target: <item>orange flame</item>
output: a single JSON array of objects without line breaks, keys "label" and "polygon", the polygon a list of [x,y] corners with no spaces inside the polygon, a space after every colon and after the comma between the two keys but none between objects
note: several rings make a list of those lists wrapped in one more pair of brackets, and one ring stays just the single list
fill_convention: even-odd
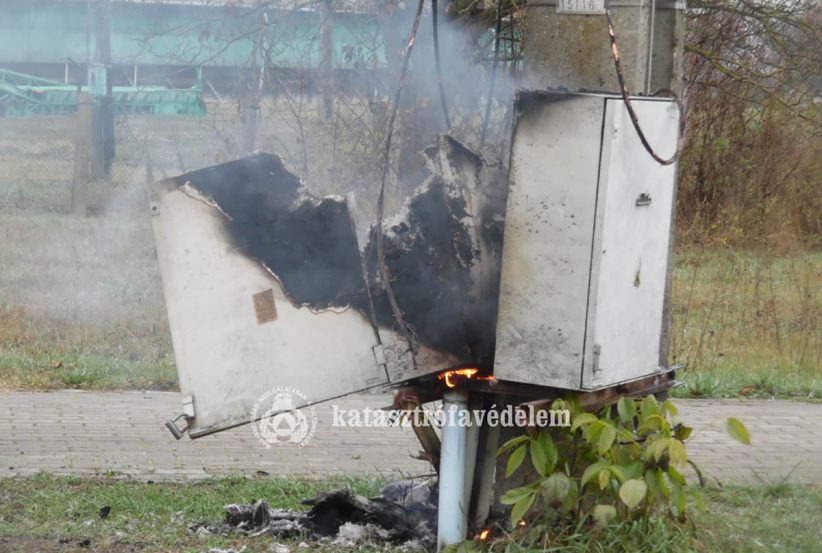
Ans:
[{"label": "orange flame", "polygon": [[483,529],[478,536],[478,538],[482,541],[486,541],[488,538],[490,534],[490,530],[488,529]]},{"label": "orange flame", "polygon": [[494,380],[493,376],[478,375],[480,369],[474,368],[462,368],[460,369],[452,369],[439,374],[437,377],[444,382],[448,388],[452,388],[456,387],[455,377],[463,377],[467,379],[486,380]]},{"label": "orange flame", "polygon": [[443,380],[448,388],[454,388],[456,385],[453,378],[457,376],[462,376],[468,379],[472,378],[479,370],[475,368],[465,368],[461,369],[457,369],[446,371],[437,376],[439,379]]}]

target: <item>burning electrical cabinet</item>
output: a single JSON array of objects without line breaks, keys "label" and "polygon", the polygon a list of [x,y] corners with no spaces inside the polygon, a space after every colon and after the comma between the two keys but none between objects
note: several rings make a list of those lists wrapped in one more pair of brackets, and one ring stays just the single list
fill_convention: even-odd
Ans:
[{"label": "burning electrical cabinet", "polygon": [[[384,256],[396,298],[414,337],[401,333],[381,282],[374,231],[365,244],[359,244],[347,203],[341,197],[314,198],[276,156],[260,155],[211,167],[157,183],[152,193],[155,237],[189,433],[193,438],[252,421],[260,394],[275,387],[299,390],[308,397],[294,408],[378,386],[437,381],[433,375],[455,368],[477,367],[488,392],[518,385],[548,396],[558,390],[591,390],[620,384],[666,371],[664,323],[675,168],[659,165],[643,150],[620,96],[522,91],[517,98],[509,170],[476,154],[446,135],[423,153],[431,173],[398,215],[384,222]],[[679,128],[677,107],[668,99],[637,98],[632,102],[650,142],[664,154],[675,150]]]},{"label": "burning electrical cabinet", "polygon": [[[473,410],[492,403],[520,403],[528,399],[549,400],[570,390],[579,392],[581,404],[592,408],[614,400],[621,393],[650,393],[666,389],[673,380],[667,362],[666,320],[675,166],[658,164],[642,146],[622,96],[521,91],[516,99],[509,168],[488,160],[446,135],[423,152],[430,174],[397,214],[371,230],[362,244],[346,201],[340,197],[315,198],[276,156],[260,155],[215,166],[156,183],[152,192],[154,231],[183,401],[184,430],[169,421],[168,427],[179,439],[186,430],[194,438],[368,388],[404,385],[394,402],[408,410],[441,396],[444,410]],[[492,503],[499,426],[465,427],[445,421],[439,438],[431,427],[414,427],[427,457],[438,470],[437,546],[463,541],[468,520],[483,520]],[[663,155],[674,153],[679,137],[679,112],[672,101],[639,96],[631,101],[649,142]],[[288,390],[290,401],[256,410],[267,391]],[[384,286],[380,277],[388,273],[392,286]]]}]

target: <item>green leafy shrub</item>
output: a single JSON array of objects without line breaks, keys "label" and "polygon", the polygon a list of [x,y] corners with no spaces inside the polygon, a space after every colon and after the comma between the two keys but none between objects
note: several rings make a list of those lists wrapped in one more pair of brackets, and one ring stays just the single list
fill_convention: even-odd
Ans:
[{"label": "green leafy shrub", "polygon": [[[668,401],[659,402],[651,395],[640,400],[621,398],[614,407],[605,407],[597,413],[584,412],[577,399],[562,399],[554,402],[550,409],[570,409],[572,427],[536,430],[509,440],[499,450],[498,455],[507,455],[506,479],[531,464],[534,481],[506,492],[500,501],[511,506],[511,523],[524,543],[545,543],[545,536],[557,536],[587,529],[666,518],[684,522],[690,507],[705,508],[699,494],[687,485],[684,470],[688,465],[693,467],[702,485],[720,487],[715,479],[705,476],[688,457],[685,445],[693,430],[680,421],[675,406]],[[743,443],[750,443],[748,432],[739,420],[729,419],[726,427],[731,437]]]}]

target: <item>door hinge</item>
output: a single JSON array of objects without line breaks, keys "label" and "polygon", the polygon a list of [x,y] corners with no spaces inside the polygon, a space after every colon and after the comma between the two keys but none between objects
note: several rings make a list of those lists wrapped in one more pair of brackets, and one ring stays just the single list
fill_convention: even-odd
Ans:
[{"label": "door hinge", "polygon": [[194,400],[193,395],[190,394],[183,397],[183,410],[182,412],[186,417],[193,418],[195,417],[194,406]]},{"label": "door hinge", "polygon": [[602,375],[602,370],[600,365],[601,345],[594,343],[592,349],[591,372],[590,387],[595,388],[601,386],[603,382]]},{"label": "door hinge", "polygon": [[376,365],[384,367],[386,363],[384,348],[382,344],[378,344],[372,347],[372,351]]},{"label": "door hinge", "polygon": [[601,344],[593,344],[593,371],[595,379],[601,371],[600,362]]}]

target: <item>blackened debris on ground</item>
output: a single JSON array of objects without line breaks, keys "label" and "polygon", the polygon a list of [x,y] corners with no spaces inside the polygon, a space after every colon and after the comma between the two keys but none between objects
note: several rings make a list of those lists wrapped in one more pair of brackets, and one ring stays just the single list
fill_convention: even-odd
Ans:
[{"label": "blackened debris on ground", "polygon": [[282,539],[299,539],[319,541],[337,546],[351,547],[366,544],[382,544],[403,545],[410,549],[430,549],[436,542],[437,491],[434,483],[405,480],[387,485],[378,496],[370,499],[353,493],[347,488],[332,491],[304,501],[311,508],[307,511],[296,511],[272,508],[263,500],[241,505],[233,504],[225,506],[225,522],[216,524],[195,524],[190,527],[191,531],[202,534],[212,533],[225,534],[236,532],[254,536],[267,535]]}]

